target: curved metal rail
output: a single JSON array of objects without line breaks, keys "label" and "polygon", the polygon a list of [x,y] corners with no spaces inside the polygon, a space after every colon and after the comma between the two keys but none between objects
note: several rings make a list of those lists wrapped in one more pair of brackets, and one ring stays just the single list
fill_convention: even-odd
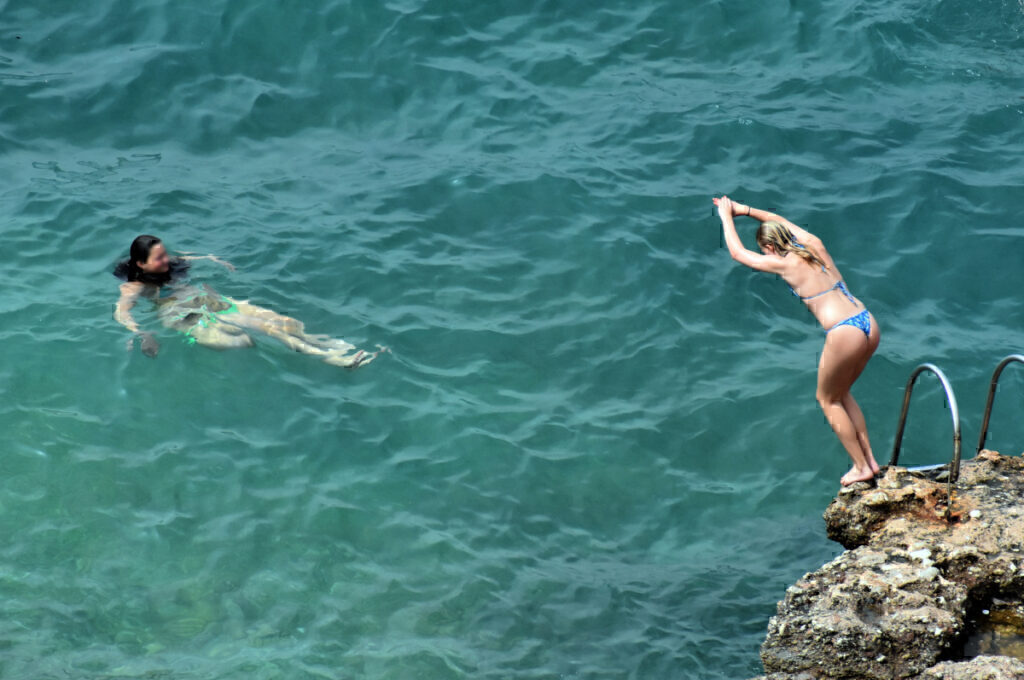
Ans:
[{"label": "curved metal rail", "polygon": [[998,379],[1005,367],[1014,362],[1018,362],[1024,364],[1024,355],[1017,354],[1013,354],[1006,357],[1001,361],[993,372],[984,413],[984,415],[977,447],[976,454],[980,452],[983,448],[987,437],[991,413],[997,388]]},{"label": "curved metal rail", "polygon": [[906,385],[902,408],[892,454],[889,465],[893,467],[897,464],[906,422],[913,387],[920,374],[926,371],[934,373],[940,381],[944,389],[951,413],[953,426],[953,456],[951,461],[947,483],[947,501],[945,516],[949,518],[952,502],[953,485],[957,482],[959,474],[961,454],[961,428],[958,408],[954,393],[950,384],[944,373],[936,366],[930,363],[918,365],[911,374]]}]

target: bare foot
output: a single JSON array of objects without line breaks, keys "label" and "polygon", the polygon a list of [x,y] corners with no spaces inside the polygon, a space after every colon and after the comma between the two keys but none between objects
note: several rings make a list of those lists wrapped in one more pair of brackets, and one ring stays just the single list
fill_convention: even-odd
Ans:
[{"label": "bare foot", "polygon": [[339,352],[327,352],[323,362],[333,365],[348,368],[355,368],[363,364],[369,363],[376,355],[368,355],[364,350],[360,350],[353,354],[347,354]]},{"label": "bare foot", "polygon": [[325,355],[324,362],[332,365],[349,368],[356,368],[370,363],[381,354],[386,353],[392,353],[388,347],[377,345],[378,349],[377,351],[370,353],[360,350],[350,355],[344,351],[334,350],[327,351]]},{"label": "bare foot", "polygon": [[346,353],[357,348],[355,346],[340,339],[336,339],[324,334],[305,334],[304,337],[307,341],[316,346],[328,351],[335,351],[339,353]]},{"label": "bare foot", "polygon": [[855,483],[863,481],[871,481],[874,477],[874,473],[870,467],[863,469],[861,469],[855,466],[841,478],[841,482],[842,486],[849,486]]},{"label": "bare foot", "polygon": [[868,461],[870,467],[874,475],[876,475],[880,472],[880,468],[873,456],[869,454]]}]

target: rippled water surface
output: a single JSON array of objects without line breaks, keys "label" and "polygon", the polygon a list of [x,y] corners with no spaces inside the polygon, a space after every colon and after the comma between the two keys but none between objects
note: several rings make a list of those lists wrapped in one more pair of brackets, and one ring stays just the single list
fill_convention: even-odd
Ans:
[{"label": "rippled water surface", "polygon": [[[819,518],[848,462],[812,398],[822,332],[780,281],[736,266],[722,247],[709,197],[723,193],[780,212],[820,234],[883,330],[882,346],[856,388],[880,459],[887,460],[903,383],[912,366],[929,359],[945,368],[960,396],[966,453],[972,451],[989,372],[1002,355],[1023,349],[1024,11],[1017,0],[504,2],[437,0],[99,0],[89,3],[0,0],[0,312],[0,385],[0,676],[7,678],[745,678],[761,672],[756,649],[785,586],[835,555]],[[188,345],[140,305],[138,317],[162,342],[157,359],[125,351],[126,331],[111,319],[118,284],[109,271],[138,233],[158,233],[172,249],[219,254],[238,268],[197,263],[191,280],[305,320],[308,330],[394,351],[356,372],[337,369],[269,342],[227,353]],[[907,432],[906,462],[938,462],[950,456],[949,416],[934,379],[924,377]],[[1023,448],[1022,373],[1010,370],[993,419],[989,444],[1007,453]]]}]

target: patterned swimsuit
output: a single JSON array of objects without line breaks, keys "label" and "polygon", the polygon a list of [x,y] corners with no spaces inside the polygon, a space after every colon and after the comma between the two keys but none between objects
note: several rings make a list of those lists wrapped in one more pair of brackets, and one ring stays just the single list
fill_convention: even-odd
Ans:
[{"label": "patterned swimsuit", "polygon": [[[848,318],[837,323],[825,331],[827,333],[843,325],[848,325],[853,326],[863,331],[866,336],[870,339],[871,321],[868,310],[865,309],[860,312]],[[850,293],[842,280],[838,280],[833,286],[822,292],[809,296],[800,296],[790,287],[792,294],[803,301],[805,301],[816,298],[826,294],[834,290],[838,290],[844,294],[852,303],[857,304],[856,300]],[[822,271],[826,271],[823,266]]]}]

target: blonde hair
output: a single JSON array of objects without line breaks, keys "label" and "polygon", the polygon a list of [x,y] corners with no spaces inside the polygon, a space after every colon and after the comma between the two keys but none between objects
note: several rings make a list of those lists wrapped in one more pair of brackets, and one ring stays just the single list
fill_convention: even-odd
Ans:
[{"label": "blonde hair", "polygon": [[773,220],[761,222],[756,234],[756,241],[761,246],[771,245],[777,254],[784,256],[788,253],[794,253],[811,265],[816,263],[823,268],[827,268],[826,264],[812,252],[797,241],[791,230],[783,224]]}]

